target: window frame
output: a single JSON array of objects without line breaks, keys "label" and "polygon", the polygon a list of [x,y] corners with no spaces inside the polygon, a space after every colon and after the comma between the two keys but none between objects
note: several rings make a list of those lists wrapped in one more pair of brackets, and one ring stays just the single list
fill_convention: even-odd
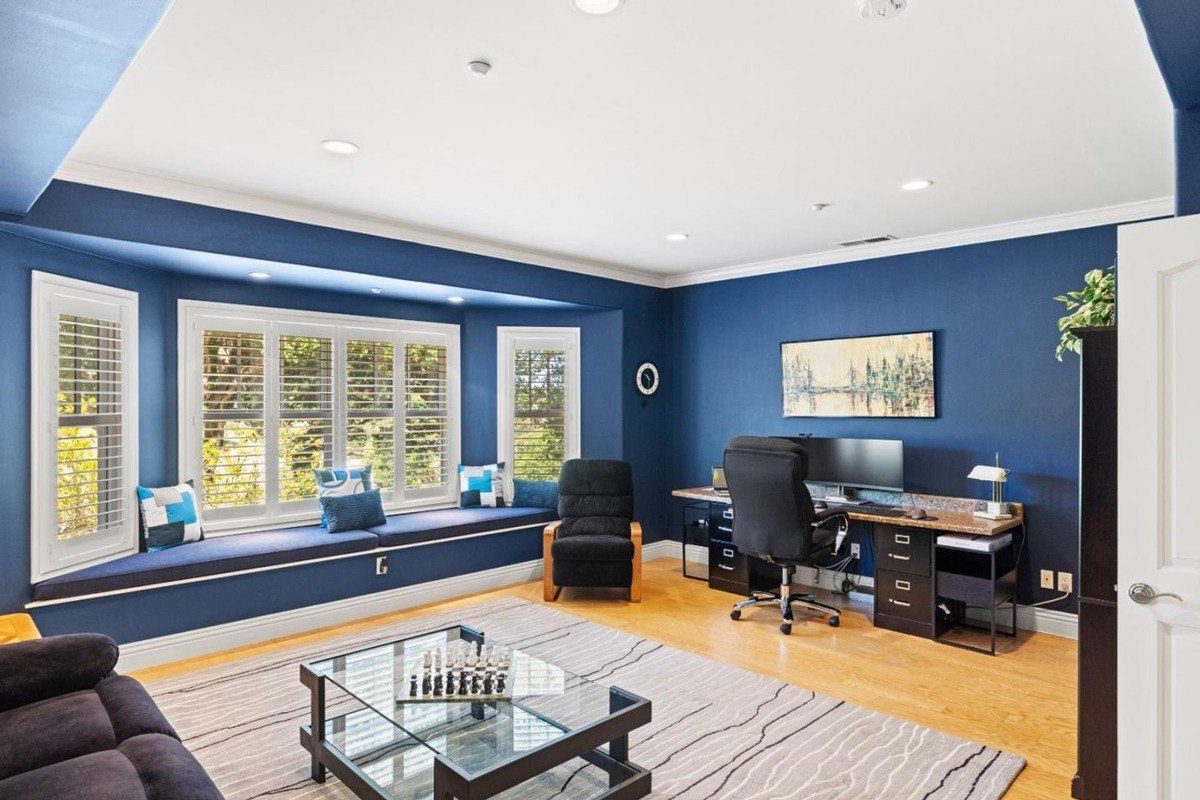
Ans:
[{"label": "window frame", "polygon": [[[497,326],[497,461],[514,466],[513,424],[515,415],[515,383],[512,366],[517,348],[531,348],[562,349],[566,352],[565,379],[564,461],[581,457],[581,402],[580,379],[581,372],[580,327],[553,327]],[[513,498],[514,467],[505,468],[505,498]]]},{"label": "window frame", "polygon": [[[447,346],[448,421],[447,460],[453,467],[461,457],[461,358],[459,325],[180,299],[178,305],[179,476],[195,481],[201,502],[206,535],[225,535],[319,521],[321,516],[319,500],[280,502],[280,485],[278,424],[280,416],[278,336],[328,336],[333,341],[333,467],[344,469],[348,446],[348,420],[352,415],[347,397],[346,347],[349,340],[386,342],[393,344],[393,431],[394,489],[384,497],[385,513],[457,506],[458,482],[449,472],[444,486],[409,492],[404,488],[404,346],[410,342],[434,342]],[[242,513],[240,508],[214,509],[203,508],[203,467],[202,350],[204,329],[264,334],[264,433],[266,502],[257,514]]]},{"label": "window frame", "polygon": [[[138,294],[132,291],[35,270],[31,272],[30,354],[31,358],[30,393],[31,432],[30,437],[30,534],[31,580],[35,582],[138,552],[140,520],[136,496],[139,471],[138,316]],[[75,541],[58,542],[57,453],[59,420],[58,395],[58,316],[63,313],[114,321],[121,325],[121,472],[118,491],[123,511],[123,523],[119,528],[84,535]]]}]

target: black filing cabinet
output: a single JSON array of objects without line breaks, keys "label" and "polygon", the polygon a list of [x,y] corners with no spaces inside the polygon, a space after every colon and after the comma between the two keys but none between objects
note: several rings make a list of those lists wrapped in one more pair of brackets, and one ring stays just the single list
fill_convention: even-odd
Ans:
[{"label": "black filing cabinet", "polygon": [[742,555],[733,543],[733,506],[713,504],[709,522],[709,587],[747,597],[753,590],[772,591],[778,589],[779,577],[774,568],[759,559]]},{"label": "black filing cabinet", "polygon": [[875,524],[874,543],[876,557],[874,626],[925,637],[932,637],[933,595],[931,582],[932,548],[935,532],[918,528]]}]

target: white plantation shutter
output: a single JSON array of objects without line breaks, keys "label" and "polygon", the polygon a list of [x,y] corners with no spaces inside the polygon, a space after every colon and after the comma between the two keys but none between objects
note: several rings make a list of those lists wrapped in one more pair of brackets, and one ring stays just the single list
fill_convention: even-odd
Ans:
[{"label": "white plantation shutter", "polygon": [[285,334],[278,337],[278,426],[277,431],[279,503],[283,504],[307,500],[316,502],[317,492],[313,470],[333,467],[334,441],[333,339],[329,337]]},{"label": "white plantation shutter", "polygon": [[435,490],[448,485],[450,468],[449,459],[449,390],[447,349],[445,345],[409,342],[405,347],[405,385],[404,454],[405,486],[410,489]]},{"label": "white plantation shutter", "polygon": [[563,461],[580,455],[579,402],[579,332],[577,328],[515,328],[501,327],[498,336],[498,411],[499,451],[501,459],[509,463],[506,479],[556,480]]},{"label": "white plantation shutter", "polygon": [[205,507],[212,510],[262,508],[266,501],[265,353],[265,338],[262,332],[218,330],[204,330],[201,334],[201,396],[203,435],[203,458],[200,488]]},{"label": "white plantation shutter", "polygon": [[31,549],[34,580],[137,550],[137,409],[136,378],[137,300],[133,293],[35,272],[33,276],[32,397],[33,432],[32,483],[33,519]]},{"label": "white plantation shutter", "polygon": [[450,473],[459,456],[458,326],[181,301],[181,412],[180,477],[201,481],[206,532],[214,535],[318,518],[320,510],[313,470],[371,465],[373,480],[389,510],[450,504],[458,497]]}]

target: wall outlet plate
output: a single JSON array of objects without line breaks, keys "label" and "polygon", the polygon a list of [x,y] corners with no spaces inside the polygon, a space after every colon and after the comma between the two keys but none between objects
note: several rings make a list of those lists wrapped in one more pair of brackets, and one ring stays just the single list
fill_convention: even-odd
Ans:
[{"label": "wall outlet plate", "polygon": [[851,557],[856,558],[861,558],[861,544],[857,542],[850,544],[850,553]]},{"label": "wall outlet plate", "polygon": [[1066,572],[1058,572],[1058,591],[1066,593],[1071,593],[1073,589],[1073,577],[1072,573]]},{"label": "wall outlet plate", "polygon": [[1040,573],[1040,586],[1044,589],[1054,589],[1055,585],[1054,580],[1054,572],[1051,570],[1042,569]]},{"label": "wall outlet plate", "polygon": [[385,575],[388,571],[388,561],[387,556],[378,556],[376,559],[376,575]]}]

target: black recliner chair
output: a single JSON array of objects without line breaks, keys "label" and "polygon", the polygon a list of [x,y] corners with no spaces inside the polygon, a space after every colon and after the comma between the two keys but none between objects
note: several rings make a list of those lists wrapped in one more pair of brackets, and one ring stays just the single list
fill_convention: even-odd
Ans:
[{"label": "black recliner chair", "polygon": [[629,588],[631,602],[640,602],[642,590],[642,530],[640,524],[632,519],[634,506],[632,466],[626,461],[593,459],[572,459],[561,466],[558,487],[558,511],[561,519],[547,526],[544,531],[544,600],[554,601],[562,587],[592,587]]},{"label": "black recliner chair", "polygon": [[849,527],[849,516],[838,508],[816,510],[805,483],[808,471],[808,455],[800,444],[780,438],[743,436],[732,439],[724,452],[724,471],[733,508],[733,542],[741,553],[778,565],[782,572],[780,593],[755,592],[748,600],[735,604],[730,617],[738,621],[744,608],[759,605],[776,605],[781,609],[783,620],[779,630],[790,636],[793,622],[792,605],[829,615],[827,624],[836,628],[840,623],[840,612],[837,608],[817,602],[813,594],[792,594],[791,583],[797,566],[810,564],[816,559],[832,552]]}]

